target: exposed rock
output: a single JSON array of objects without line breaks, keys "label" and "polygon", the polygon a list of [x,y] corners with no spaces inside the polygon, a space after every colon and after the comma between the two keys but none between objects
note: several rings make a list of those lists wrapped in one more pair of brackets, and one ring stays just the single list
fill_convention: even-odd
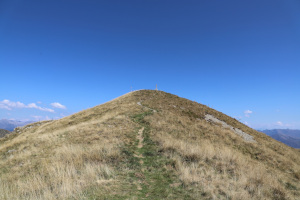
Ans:
[{"label": "exposed rock", "polygon": [[253,136],[250,135],[237,128],[235,128],[229,125],[223,121],[220,120],[211,115],[207,114],[205,116],[205,120],[209,122],[217,123],[221,124],[223,128],[227,128],[231,130],[238,135],[244,138],[245,141],[250,142],[256,142],[253,137]]}]

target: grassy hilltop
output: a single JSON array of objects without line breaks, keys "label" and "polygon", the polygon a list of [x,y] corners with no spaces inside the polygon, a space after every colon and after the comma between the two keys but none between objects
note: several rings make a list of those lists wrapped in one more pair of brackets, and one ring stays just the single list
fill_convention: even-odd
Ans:
[{"label": "grassy hilltop", "polygon": [[[34,123],[18,129],[0,140],[0,199],[6,200],[17,199],[143,199],[300,199],[300,152],[248,127],[236,120],[222,113],[200,104],[162,91],[142,90],[129,93],[104,104],[77,113],[59,120]],[[234,131],[239,131],[253,137],[254,141],[248,141]],[[206,116],[212,116],[216,121],[208,120]]]}]

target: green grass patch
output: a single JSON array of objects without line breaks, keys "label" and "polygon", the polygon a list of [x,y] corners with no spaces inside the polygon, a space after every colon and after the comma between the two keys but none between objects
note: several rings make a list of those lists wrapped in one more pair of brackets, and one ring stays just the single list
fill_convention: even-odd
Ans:
[{"label": "green grass patch", "polygon": [[[138,142],[131,142],[132,145],[127,146],[123,151],[125,155],[126,154],[128,162],[127,161],[128,167],[132,169],[132,171],[127,177],[128,181],[136,185],[132,187],[133,191],[129,192],[132,194],[131,198],[135,197],[138,199],[192,199],[187,190],[181,183],[178,179],[174,172],[174,171],[167,169],[167,165],[171,164],[171,161],[165,157],[158,151],[159,149],[156,143],[151,139],[150,134],[150,127],[148,122],[144,118],[147,116],[152,114],[152,111],[148,111],[146,112],[137,114],[132,116],[132,120],[140,125],[140,128],[144,127],[143,136],[143,147],[139,149],[137,147]],[[139,158],[134,157],[134,154],[143,155]]]}]

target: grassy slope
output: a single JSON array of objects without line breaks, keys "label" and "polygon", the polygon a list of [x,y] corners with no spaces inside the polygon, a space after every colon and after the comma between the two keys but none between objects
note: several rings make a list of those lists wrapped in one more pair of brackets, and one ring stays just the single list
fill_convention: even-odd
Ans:
[{"label": "grassy slope", "polygon": [[[260,133],[221,113],[205,106],[167,93],[156,91],[142,90],[125,95],[105,104],[86,110],[60,120],[31,124],[0,140],[0,199],[251,199],[299,199],[300,160],[299,156],[300,152],[274,140],[264,134]],[[241,130],[253,136],[257,143],[248,143],[230,131],[204,121],[205,114],[210,114]],[[143,137],[143,147],[138,148],[138,132],[144,126]]]},{"label": "grassy slope", "polygon": [[10,131],[4,129],[0,129],[0,138],[4,137],[5,135],[10,134]]}]

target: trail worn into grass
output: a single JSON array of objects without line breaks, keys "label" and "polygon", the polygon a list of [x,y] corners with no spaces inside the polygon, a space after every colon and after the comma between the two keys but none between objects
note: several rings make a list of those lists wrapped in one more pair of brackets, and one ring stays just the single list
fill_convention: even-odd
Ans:
[{"label": "trail worn into grass", "polygon": [[153,111],[152,110],[133,116],[133,121],[137,123],[140,127],[134,137],[131,137],[132,141],[128,147],[131,150],[133,158],[129,159],[131,161],[129,164],[132,169],[132,173],[130,175],[129,180],[133,185],[131,193],[131,197],[135,196],[138,199],[192,199],[188,193],[190,192],[183,186],[178,178],[175,174],[171,169],[172,161],[161,155],[158,148],[157,144],[152,140],[151,141],[150,132],[151,132],[150,127],[147,121],[145,121],[144,117],[153,113]]},{"label": "trail worn into grass", "polygon": [[[137,138],[138,140],[138,146],[137,144],[138,149],[137,150],[141,149],[144,145],[143,144],[143,139],[144,141],[143,135],[144,127],[142,127],[138,132]],[[135,176],[139,179],[137,183],[136,182],[137,188],[138,191],[142,190],[141,182],[142,184],[142,178],[144,177],[143,173],[135,173]],[[138,151],[136,151],[134,155],[137,158],[139,158],[139,162],[142,166],[144,163],[142,158],[144,158],[142,154]],[[143,172],[146,170],[143,168],[141,168],[141,171]]]},{"label": "trail worn into grass", "polygon": [[140,149],[144,146],[143,143],[143,139],[144,141],[143,135],[144,127],[143,127],[139,130],[137,138],[139,142],[138,144],[138,148]]}]

